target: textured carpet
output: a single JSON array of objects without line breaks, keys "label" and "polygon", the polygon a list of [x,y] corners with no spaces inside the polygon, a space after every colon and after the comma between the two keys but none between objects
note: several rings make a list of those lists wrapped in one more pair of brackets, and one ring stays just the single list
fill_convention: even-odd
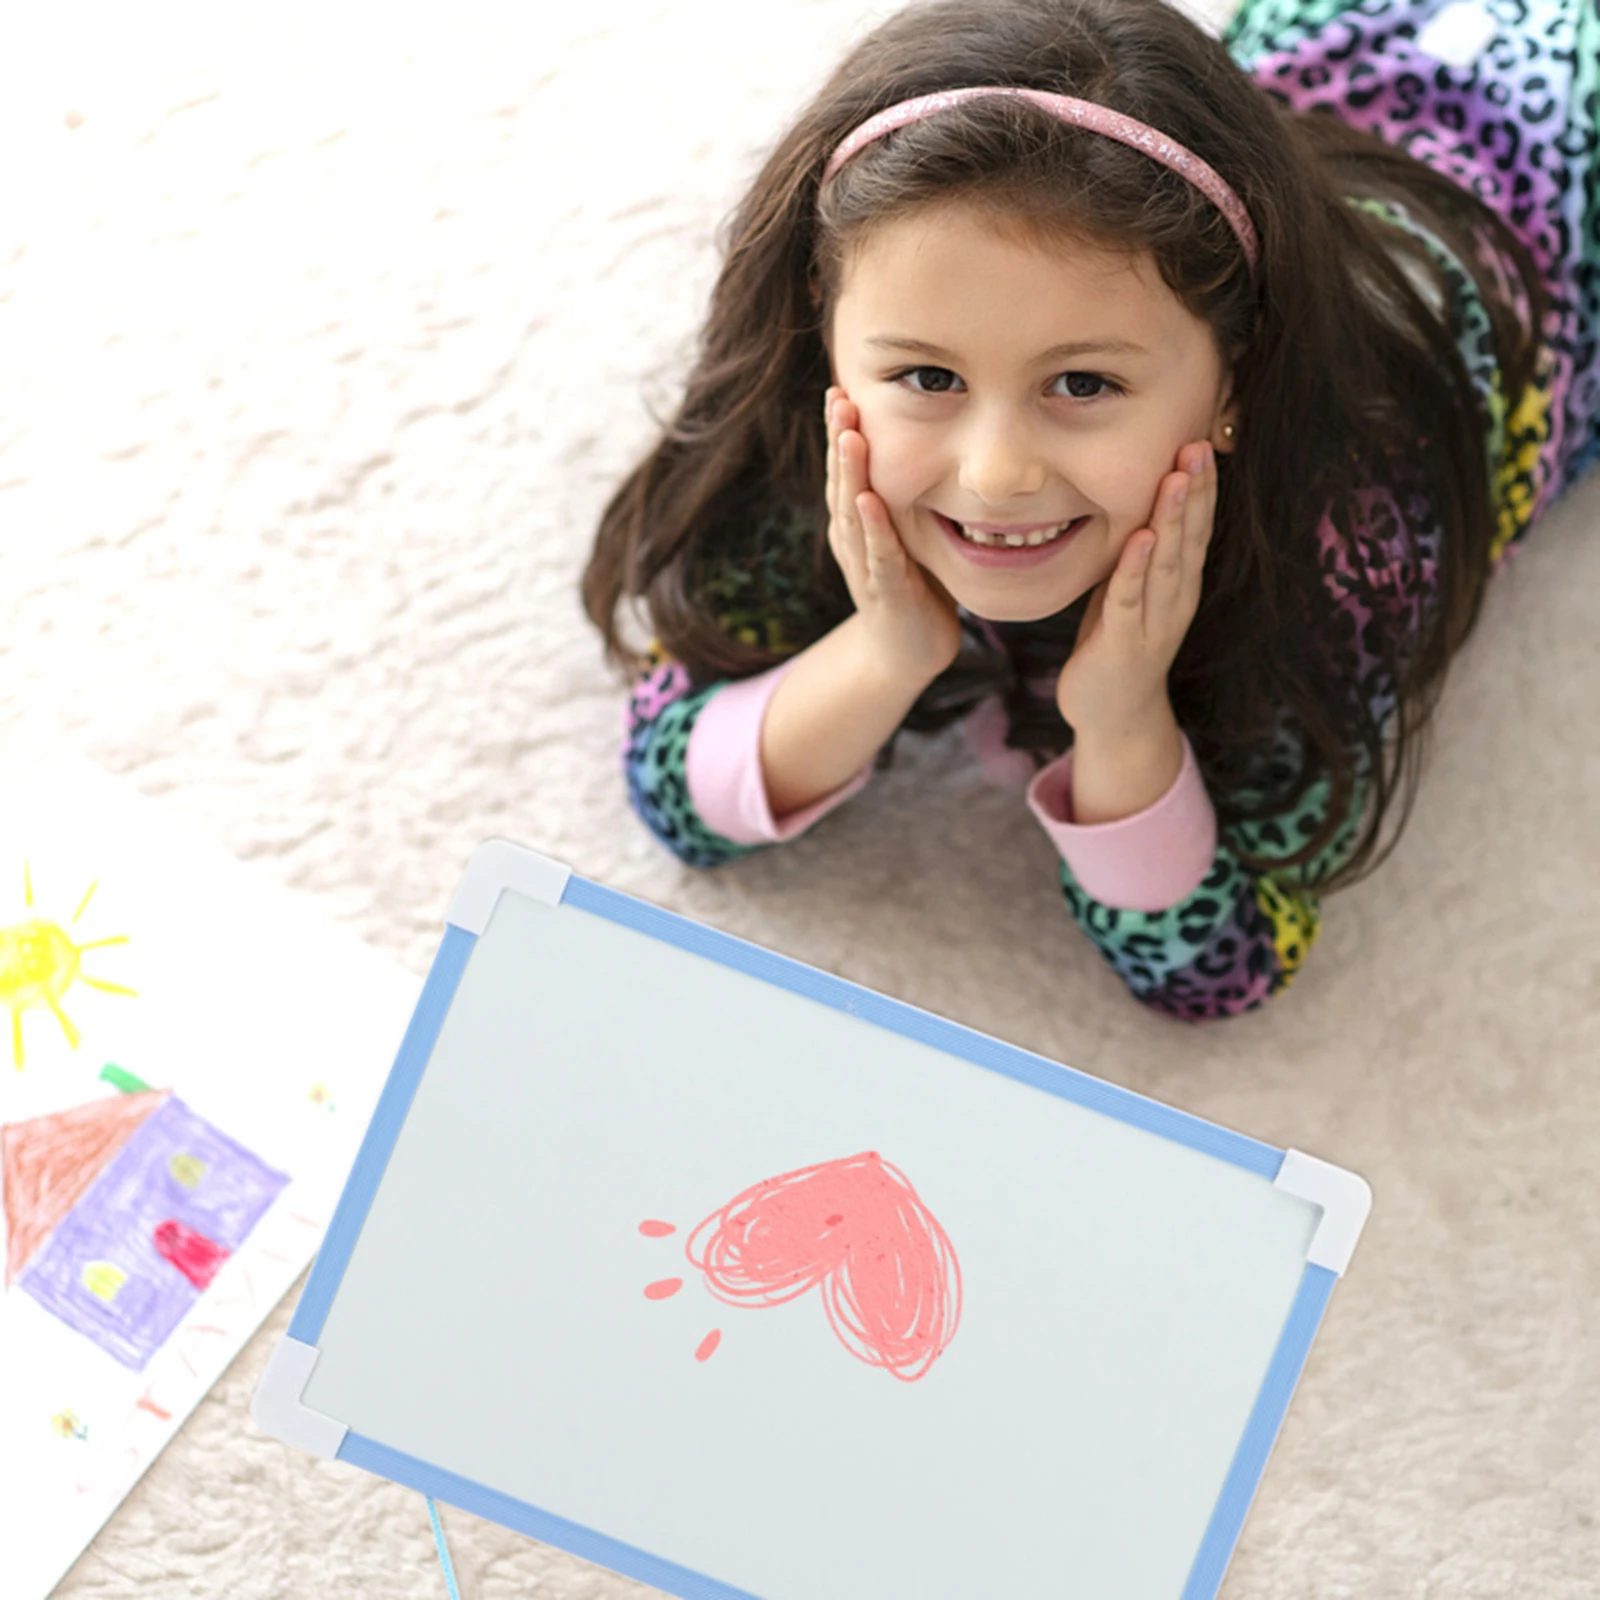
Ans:
[{"label": "textured carpet", "polygon": [[[1375,878],[1327,902],[1325,933],[1294,988],[1253,1017],[1191,1028],[1141,1010],[1082,938],[1058,901],[1051,850],[1013,793],[985,786],[957,735],[907,746],[897,767],[805,839],[709,876],[678,867],[630,817],[616,770],[622,697],[577,609],[575,583],[602,499],[642,448],[685,363],[716,264],[711,234],[782,122],[853,36],[891,7],[832,0],[696,1],[595,8],[450,7],[428,19],[335,9],[135,8],[12,19],[0,74],[7,194],[0,211],[0,732],[15,749],[66,747],[100,761],[420,973],[433,951],[448,894],[473,844],[500,833],[562,857],[582,873],[1273,1143],[1297,1145],[1367,1176],[1376,1207],[1311,1358],[1229,1572],[1228,1599],[1578,1600],[1598,1592],[1600,1485],[1600,805],[1600,483],[1585,485],[1551,515],[1504,577],[1451,680],[1419,806],[1396,854]],[[421,1498],[257,1434],[246,1401],[291,1308],[283,1305],[61,1584],[61,1597],[443,1595]],[[446,1507],[466,1600],[643,1594],[641,1587]]]}]

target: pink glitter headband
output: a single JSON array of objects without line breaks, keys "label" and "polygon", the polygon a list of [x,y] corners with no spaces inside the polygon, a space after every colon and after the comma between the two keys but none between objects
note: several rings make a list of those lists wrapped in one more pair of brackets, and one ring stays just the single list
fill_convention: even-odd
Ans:
[{"label": "pink glitter headband", "polygon": [[892,131],[976,96],[1003,95],[1026,99],[1067,122],[1091,130],[1139,150],[1184,177],[1217,207],[1236,235],[1253,274],[1260,254],[1257,234],[1246,209],[1230,186],[1203,160],[1153,128],[1103,106],[1067,96],[1022,87],[966,87],[925,95],[898,103],[872,116],[841,141],[831,156],[821,179],[824,184],[862,147]]}]

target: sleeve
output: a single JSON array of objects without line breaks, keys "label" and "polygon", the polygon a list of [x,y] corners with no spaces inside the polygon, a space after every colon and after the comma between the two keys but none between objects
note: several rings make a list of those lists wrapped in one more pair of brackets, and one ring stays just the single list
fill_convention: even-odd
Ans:
[{"label": "sleeve", "polygon": [[727,635],[783,658],[774,668],[747,678],[723,678],[696,687],[687,668],[654,644],[627,702],[623,765],[630,804],[654,836],[688,866],[712,867],[798,835],[866,784],[870,765],[827,796],[796,813],[775,820],[768,805],[759,759],[760,726],[770,696],[805,642],[825,631],[831,619],[817,612],[808,577],[817,530],[816,514],[781,502],[764,508],[739,552],[708,560],[694,576],[700,598]]},{"label": "sleeve", "polygon": [[1189,741],[1184,737],[1181,769],[1166,793],[1140,812],[1114,821],[1089,826],[1074,822],[1071,804],[1074,753],[1071,749],[1039,772],[1029,785],[1027,802],[1081,887],[1106,903],[1129,909],[1159,910],[1178,901],[1198,886],[1212,862],[1216,845],[1216,815]]},{"label": "sleeve", "polygon": [[[1029,796],[1062,855],[1058,874],[1066,905],[1079,925],[1139,1001],[1184,1020],[1201,1020],[1253,1010],[1292,980],[1316,936],[1320,921],[1316,886],[1349,857],[1365,801],[1366,785],[1359,786],[1345,823],[1328,846],[1309,862],[1272,871],[1271,857],[1286,858],[1324,822],[1331,788],[1326,779],[1312,785],[1293,808],[1261,820],[1219,827],[1189,750],[1173,788],[1145,812],[1111,825],[1075,829],[1061,812],[1070,755],[1041,772]],[[1279,783],[1294,772],[1296,751],[1292,735],[1282,732],[1265,780]],[[1267,859],[1267,869],[1250,871],[1240,855]],[[1169,904],[1152,906],[1151,899],[1174,893]]]},{"label": "sleeve", "polygon": [[635,682],[628,700],[622,763],[630,804],[651,833],[687,866],[712,867],[749,853],[752,846],[735,841],[711,828],[691,804],[687,778],[688,742],[698,719],[727,681],[719,681],[696,690],[685,667],[653,646],[645,670]]},{"label": "sleeve", "polygon": [[628,699],[624,767],[631,804],[652,833],[687,866],[714,867],[764,845],[794,838],[863,787],[871,774],[870,764],[829,795],[796,812],[775,820],[768,804],[760,765],[759,734],[765,707],[794,658],[748,679],[722,679],[695,690],[684,666],[656,650]]}]

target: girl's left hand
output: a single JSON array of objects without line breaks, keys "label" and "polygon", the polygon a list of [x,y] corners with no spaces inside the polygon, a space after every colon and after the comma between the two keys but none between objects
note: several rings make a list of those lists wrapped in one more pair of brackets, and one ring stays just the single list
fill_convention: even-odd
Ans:
[{"label": "girl's left hand", "polygon": [[1072,655],[1063,667],[1057,686],[1057,706],[1076,735],[1111,741],[1134,737],[1170,716],[1167,674],[1198,607],[1203,562],[1211,535],[1216,498],[1216,463],[1211,444],[1201,441],[1185,445],[1179,452],[1176,471],[1165,476],[1159,485],[1150,523],[1129,535],[1111,574],[1091,595]]}]

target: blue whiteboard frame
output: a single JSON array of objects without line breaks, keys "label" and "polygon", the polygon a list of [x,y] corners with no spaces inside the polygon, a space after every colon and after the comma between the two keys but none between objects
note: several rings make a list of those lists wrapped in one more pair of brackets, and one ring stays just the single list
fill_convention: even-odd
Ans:
[{"label": "blue whiteboard frame", "polygon": [[300,1397],[317,1356],[317,1343],[464,972],[501,892],[508,890],[603,918],[1248,1171],[1324,1208],[1302,1278],[1179,1600],[1214,1600],[1330,1298],[1370,1210],[1371,1190],[1360,1176],[1301,1153],[1272,1146],[577,876],[559,862],[499,839],[479,847],[455,895],[438,950],[289,1327],[258,1389],[253,1413],[267,1430],[324,1456],[347,1462],[687,1600],[762,1600],[755,1596],[384,1445],[302,1406]]}]

